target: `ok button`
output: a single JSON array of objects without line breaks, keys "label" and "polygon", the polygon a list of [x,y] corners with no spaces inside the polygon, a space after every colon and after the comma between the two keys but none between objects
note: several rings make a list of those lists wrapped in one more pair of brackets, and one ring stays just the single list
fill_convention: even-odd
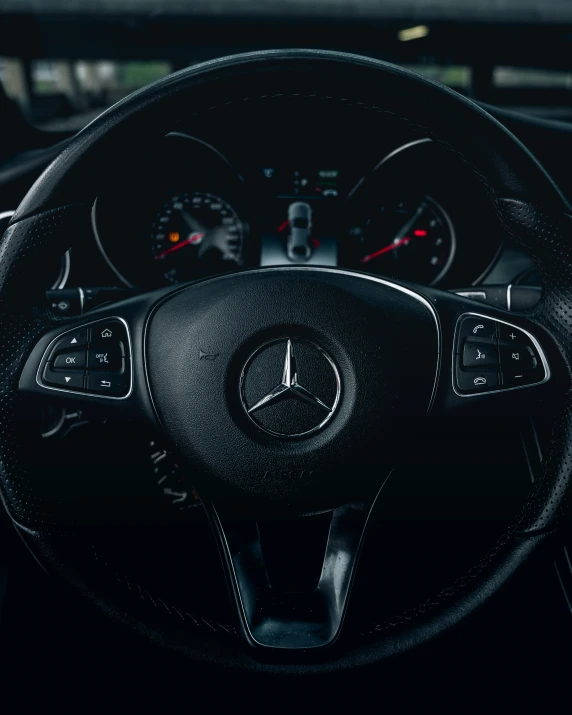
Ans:
[{"label": "ok button", "polygon": [[59,354],[56,358],[53,365],[54,369],[64,369],[66,370],[81,369],[85,368],[86,362],[86,353],[85,349],[80,351],[76,351]]}]

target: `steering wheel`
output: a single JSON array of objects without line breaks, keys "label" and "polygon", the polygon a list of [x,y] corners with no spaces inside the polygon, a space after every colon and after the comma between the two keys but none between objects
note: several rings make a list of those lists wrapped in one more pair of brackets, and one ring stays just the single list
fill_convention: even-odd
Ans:
[{"label": "steering wheel", "polygon": [[[572,223],[569,206],[538,162],[516,138],[480,107],[449,89],[406,70],[368,58],[327,51],[290,50],[244,54],[200,64],[167,77],[117,103],[76,136],[31,188],[5,232],[0,248],[0,478],[4,504],[16,528],[38,561],[115,618],[159,643],[223,664],[276,672],[295,671],[302,662],[312,672],[372,662],[413,648],[463,620],[496,591],[557,527],[569,495],[572,466],[572,412],[569,389],[572,366]],[[44,259],[87,239],[93,202],[109,172],[120,172],[141,150],[141,140],[171,131],[173,116],[222,116],[232,123],[236,106],[256,110],[267,103],[299,107],[301,115],[318,103],[327,103],[334,123],[338,110],[387,118],[427,137],[458,158],[482,182],[500,224],[536,262],[544,283],[543,299],[529,315],[513,314],[439,290],[342,269],[296,266],[242,271],[143,293],[91,312],[89,316],[65,320],[52,314],[41,291]],[[513,414],[542,407],[554,417],[554,433],[542,473],[508,531],[471,571],[429,601],[388,620],[380,619],[349,639],[343,625],[370,512],[399,448],[398,429],[405,419],[424,424],[441,415]],[[81,521],[50,480],[40,479],[29,467],[20,408],[27,396],[97,408],[117,419],[160,429],[189,466],[217,541],[234,608],[235,623],[223,625],[118,584],[95,560],[93,544],[84,543]],[[331,512],[319,579],[314,588],[292,594],[269,581],[257,521],[269,517]],[[423,106],[423,126],[412,119]]]}]

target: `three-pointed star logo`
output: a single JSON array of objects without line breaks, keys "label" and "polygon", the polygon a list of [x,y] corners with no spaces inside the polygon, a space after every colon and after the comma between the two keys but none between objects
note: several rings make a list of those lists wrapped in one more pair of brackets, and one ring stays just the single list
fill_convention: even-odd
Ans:
[{"label": "three-pointed star logo", "polygon": [[332,413],[334,408],[327,405],[315,395],[303,386],[299,384],[297,371],[296,360],[292,342],[289,338],[286,344],[286,351],[282,379],[280,383],[247,410],[249,415],[261,409],[286,398],[294,398],[315,406],[330,414]]}]

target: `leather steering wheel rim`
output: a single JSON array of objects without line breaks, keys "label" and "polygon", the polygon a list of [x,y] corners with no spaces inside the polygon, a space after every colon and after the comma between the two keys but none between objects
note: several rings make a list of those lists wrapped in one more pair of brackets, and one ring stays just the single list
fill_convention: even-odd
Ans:
[{"label": "leather steering wheel rim", "polygon": [[[211,659],[214,640],[219,663],[268,672],[322,672],[376,661],[414,647],[462,620],[493,593],[558,525],[569,498],[572,473],[572,406],[567,388],[555,410],[554,435],[541,477],[535,484],[522,512],[496,545],[466,576],[428,602],[389,621],[371,624],[349,651],[336,654],[329,662],[261,664],[227,643],[232,628],[222,624],[200,624],[200,617],[188,619],[189,639],[171,638],[156,608],[140,605],[131,613],[111,595],[109,583],[91,580],[65,552],[71,536],[46,493],[28,477],[16,425],[19,408],[18,381],[26,358],[39,337],[58,322],[42,304],[39,279],[43,256],[68,249],[90,230],[90,214],[103,168],[126,160],[149,131],[159,134],[167,129],[172,111],[192,101],[193,116],[247,101],[341,102],[403,122],[459,156],[484,185],[501,224],[534,259],[544,282],[543,298],[529,318],[544,333],[552,337],[570,379],[572,350],[572,252],[566,240],[572,229],[571,210],[553,182],[531,154],[509,131],[474,103],[451,90],[401,68],[368,58],[327,51],[292,50],[260,52],[220,59],[183,70],[133,94],[107,111],[76,136],[33,186],[15,214],[0,246],[0,486],[5,507],[30,549],[46,569],[57,572],[113,617],[196,658]],[[423,127],[415,124],[410,118],[419,104],[425,108]]]}]

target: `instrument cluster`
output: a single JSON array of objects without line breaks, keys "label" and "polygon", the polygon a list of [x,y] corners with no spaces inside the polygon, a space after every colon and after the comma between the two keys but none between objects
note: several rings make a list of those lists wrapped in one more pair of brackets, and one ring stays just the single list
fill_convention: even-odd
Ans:
[{"label": "instrument cluster", "polygon": [[480,230],[482,211],[478,201],[453,181],[454,172],[432,141],[425,137],[392,148],[375,162],[363,157],[351,162],[332,153],[327,160],[314,158],[307,150],[300,155],[277,156],[263,164],[255,153],[250,161],[233,161],[213,146],[188,134],[170,133],[148,149],[148,160],[130,181],[119,182],[98,197],[93,210],[93,227],[100,250],[121,281],[130,287],[143,289],[188,281],[247,268],[296,264],[338,267],[445,288],[476,283],[493,262],[502,238]]}]

